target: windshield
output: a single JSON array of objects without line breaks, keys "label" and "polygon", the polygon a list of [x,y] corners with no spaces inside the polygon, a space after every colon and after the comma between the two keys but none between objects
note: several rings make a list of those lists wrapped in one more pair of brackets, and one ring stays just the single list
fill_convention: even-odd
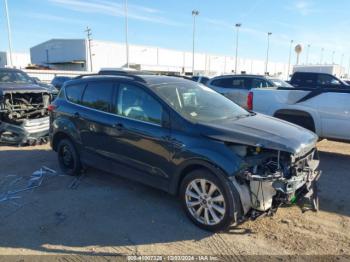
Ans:
[{"label": "windshield", "polygon": [[242,117],[249,116],[250,113],[220,94],[201,84],[189,81],[188,83],[186,82],[173,83],[156,85],[152,86],[152,89],[175,110],[185,118],[193,122],[211,122],[226,119],[236,119]]},{"label": "windshield", "polygon": [[0,83],[24,83],[33,84],[34,82],[29,76],[22,72],[18,71],[0,71]]},{"label": "windshield", "polygon": [[282,87],[293,88],[293,86],[286,82],[279,79],[268,79],[277,87]]}]

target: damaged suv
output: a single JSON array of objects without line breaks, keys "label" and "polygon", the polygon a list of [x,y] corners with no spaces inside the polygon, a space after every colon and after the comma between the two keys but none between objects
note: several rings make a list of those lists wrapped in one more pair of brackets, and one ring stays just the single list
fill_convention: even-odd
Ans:
[{"label": "damaged suv", "polygon": [[173,77],[130,74],[126,76],[86,76],[69,82],[62,88],[58,97],[50,107],[51,111],[50,139],[52,147],[58,154],[58,159],[61,169],[69,175],[78,175],[83,167],[92,166],[153,186],[179,196],[185,211],[191,220],[201,228],[212,231],[218,231],[248,219],[253,219],[263,214],[273,214],[280,205],[304,202],[304,207],[316,210],[318,205],[316,182],[319,176],[316,143],[318,138],[314,133],[290,123],[267,116],[247,111],[213,90],[195,82]]},{"label": "damaged suv", "polygon": [[49,128],[49,114],[47,108],[51,100],[51,95],[48,90],[35,84],[31,78],[20,70],[14,69],[0,68],[0,143],[7,144],[15,144],[19,145],[24,144],[31,144],[47,140]]}]

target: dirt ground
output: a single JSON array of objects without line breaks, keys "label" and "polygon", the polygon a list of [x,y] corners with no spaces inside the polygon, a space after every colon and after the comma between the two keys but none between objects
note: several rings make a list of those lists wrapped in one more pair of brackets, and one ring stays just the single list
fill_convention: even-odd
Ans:
[{"label": "dirt ground", "polygon": [[[0,255],[14,254],[18,255],[41,254],[110,255],[212,255],[223,256],[228,255],[241,261],[244,255],[350,255],[350,144],[326,141],[319,142],[322,175],[319,181],[320,195],[320,213],[308,212],[302,214],[297,206],[279,209],[275,216],[259,218],[255,221],[249,221],[224,233],[214,234],[200,230],[187,219],[176,198],[151,188],[99,171],[89,170],[82,179],[78,181],[71,177],[58,175],[46,178],[39,188],[19,194],[21,198],[0,202]],[[55,153],[51,151],[48,145],[24,148],[0,147],[0,200],[4,189],[4,179],[15,179],[15,175],[23,177],[23,182],[37,169],[46,166],[59,171]]]}]

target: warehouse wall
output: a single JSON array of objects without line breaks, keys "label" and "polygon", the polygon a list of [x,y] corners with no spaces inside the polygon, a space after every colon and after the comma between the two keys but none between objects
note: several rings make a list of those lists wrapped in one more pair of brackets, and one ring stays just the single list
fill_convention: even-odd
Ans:
[{"label": "warehouse wall", "polygon": [[[27,53],[12,53],[12,64],[14,68],[18,68],[19,69],[24,68],[30,64],[30,55]],[[10,65],[10,56],[9,52],[0,52],[0,67],[9,67]]]},{"label": "warehouse wall", "polygon": [[[62,63],[60,64],[49,64],[53,68],[63,70],[90,70],[90,63],[86,40],[82,39],[53,39],[31,48],[31,53],[32,63],[39,64],[47,64],[47,60],[51,63]],[[188,72],[192,72],[192,52],[175,50],[141,45],[129,45],[129,61],[131,65],[136,65],[139,69],[168,72],[177,72],[181,73]],[[93,40],[91,44],[93,71],[97,71],[101,68],[108,67],[121,67],[126,65],[126,49],[124,43],[117,43]],[[235,60],[234,56],[228,56],[199,53],[195,53],[195,73],[210,75],[216,75],[234,72],[235,64]],[[265,70],[265,61],[261,60],[238,58],[238,71],[255,74],[264,74]],[[272,75],[287,77],[287,64],[281,63],[269,62],[268,68],[268,72]],[[68,64],[64,64],[73,61],[84,61],[84,65]]]}]

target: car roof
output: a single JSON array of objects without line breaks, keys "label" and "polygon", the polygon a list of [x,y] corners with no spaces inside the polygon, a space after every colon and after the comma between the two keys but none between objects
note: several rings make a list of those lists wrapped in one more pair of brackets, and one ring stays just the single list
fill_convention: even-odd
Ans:
[{"label": "car roof", "polygon": [[186,83],[191,82],[193,81],[182,78],[170,76],[154,75],[136,75],[130,74],[132,75],[84,75],[78,78],[72,79],[74,80],[69,81],[70,84],[84,82],[98,81],[119,80],[123,80],[133,82],[137,82],[145,84],[151,86],[162,84],[179,83]]},{"label": "car roof", "polygon": [[213,78],[212,79],[212,80],[221,78],[232,77],[248,77],[263,78],[267,78],[266,76],[262,75],[246,74],[226,74],[228,75],[223,75],[217,76]]}]

